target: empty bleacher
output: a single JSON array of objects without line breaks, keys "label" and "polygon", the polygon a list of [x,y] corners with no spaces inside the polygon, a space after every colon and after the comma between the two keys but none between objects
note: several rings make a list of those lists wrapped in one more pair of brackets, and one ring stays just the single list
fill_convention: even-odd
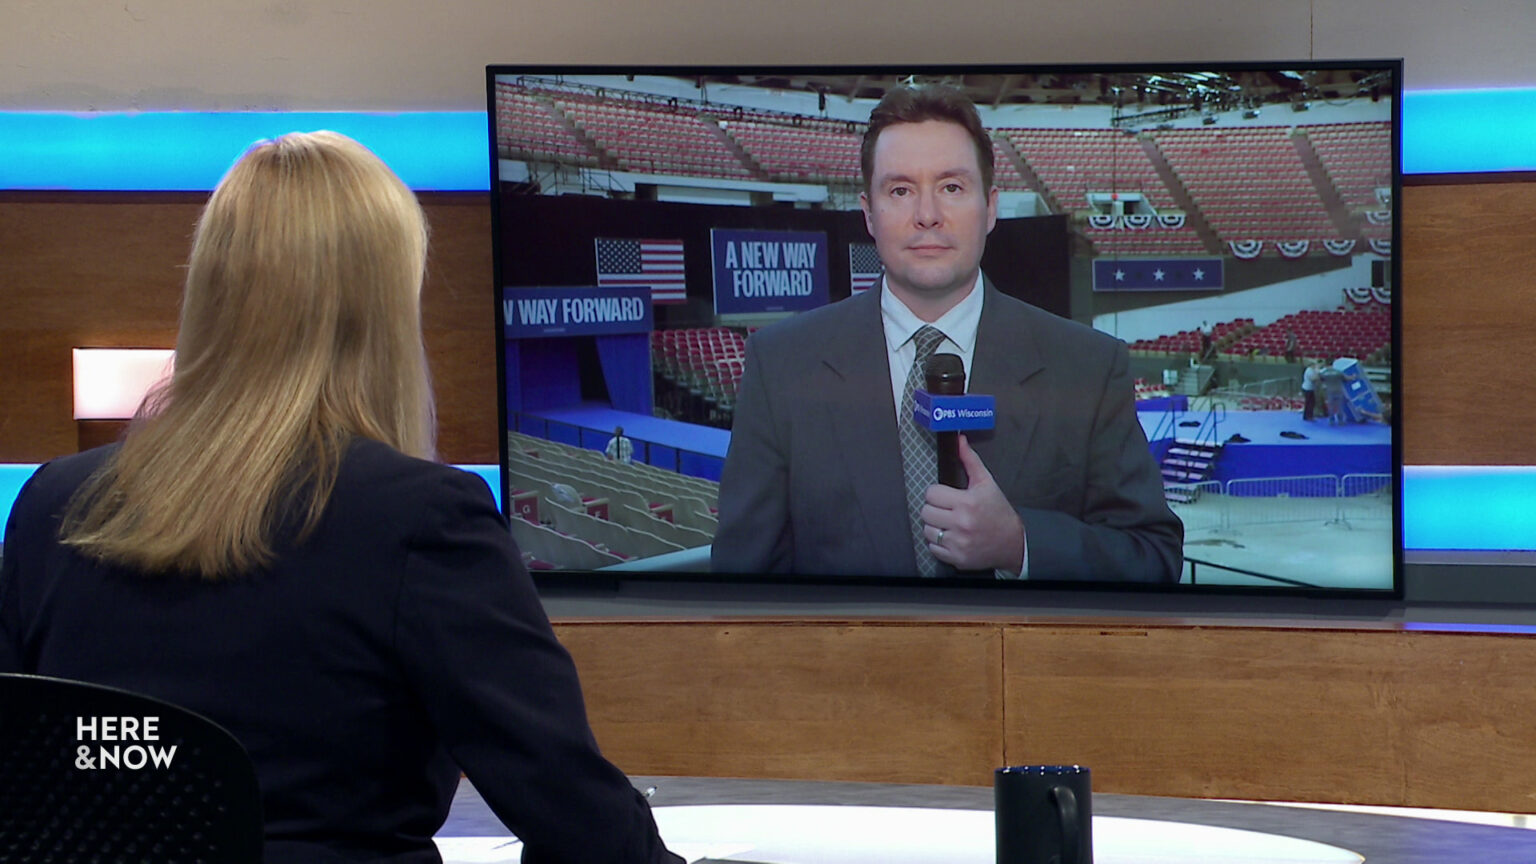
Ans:
[{"label": "empty bleacher", "polygon": [[[1117,130],[1009,129],[1002,131],[1040,179],[1062,212],[1084,214],[1090,210],[1089,193],[1136,193],[1157,213],[1177,210],[1174,196],[1162,179],[1139,138]],[[1177,228],[1165,227],[1153,219],[1146,229],[1096,228],[1084,219],[1081,226],[1099,254],[1154,255],[1208,254],[1203,242],[1189,222]]]},{"label": "empty bleacher", "polygon": [[1273,355],[1282,353],[1287,330],[1295,332],[1301,356],[1330,360],[1340,357],[1352,357],[1367,363],[1379,362],[1390,348],[1391,334],[1391,307],[1376,305],[1364,308],[1350,308],[1343,306],[1334,310],[1302,310],[1285,316],[1273,323],[1257,330],[1234,343],[1225,353],[1241,356],[1256,350]]},{"label": "empty bleacher", "polygon": [[673,109],[665,104],[636,100],[606,99],[584,93],[559,92],[549,94],[555,103],[619,168],[643,173],[750,179],[753,175],[731,147],[717,125],[689,109]]},{"label": "empty bleacher", "polygon": [[1137,378],[1133,380],[1134,396],[1137,401],[1167,397],[1172,393],[1167,386],[1160,383],[1149,382],[1146,378]]},{"label": "empty bleacher", "polygon": [[1267,244],[1265,254],[1275,254],[1273,243],[1307,241],[1321,246],[1321,241],[1339,239],[1340,234],[1291,137],[1292,128],[1280,126],[1257,126],[1234,130],[1163,130],[1152,133],[1157,146],[1209,225],[1223,242],[1261,241]]},{"label": "empty bleacher", "polygon": [[811,182],[853,184],[860,181],[860,153],[861,134],[851,130],[849,123],[797,118],[795,122],[785,120],[735,119],[721,120],[720,125],[759,166],[770,179],[789,182]]},{"label": "empty bleacher", "polygon": [[512,535],[523,555],[525,564],[531,569],[595,569],[623,562],[623,558],[598,548],[586,540],[561,533],[547,526],[515,518],[510,520]]},{"label": "empty bleacher", "polygon": [[581,569],[709,545],[717,527],[718,483],[636,463],[627,465],[606,460],[601,453],[509,431],[511,512],[523,517],[512,521],[533,523],[563,539],[552,539],[544,533],[528,535],[538,548],[522,547],[538,561],[529,565]]},{"label": "empty bleacher", "polygon": [[605,518],[598,518],[578,508],[572,508],[551,499],[541,511],[541,519],[547,515],[553,528],[561,533],[581,538],[601,549],[609,551],[625,559],[642,558],[681,550],[684,546],[663,539],[656,534],[641,528],[636,528]]},{"label": "empty bleacher", "polygon": [[1013,157],[1001,143],[993,138],[992,143],[992,184],[1002,191],[1008,192],[1029,191],[1038,192],[1018,169]]},{"label": "empty bleacher", "polygon": [[[1201,352],[1200,330],[1195,328],[1153,338],[1137,340],[1128,345],[1133,356],[1173,356],[1184,357]],[[1230,347],[1255,329],[1253,318],[1239,318],[1228,321],[1218,322],[1210,328],[1213,346],[1218,353],[1230,353]]]},{"label": "empty bleacher", "polygon": [[1380,195],[1391,188],[1391,126],[1385,122],[1321,125],[1300,127],[1301,132],[1306,135],[1347,210],[1356,221],[1364,238],[1382,240],[1391,238],[1391,226],[1389,221],[1378,223],[1366,218],[1365,214],[1386,212],[1389,208]]},{"label": "empty bleacher", "polygon": [[[1366,363],[1380,363],[1387,357],[1391,340],[1391,306],[1369,288],[1344,291],[1344,303],[1332,310],[1298,310],[1262,327],[1257,326],[1252,318],[1239,318],[1214,324],[1211,329],[1213,344],[1219,356],[1229,360],[1259,358],[1280,361],[1284,353],[1287,331],[1295,332],[1298,344],[1298,359],[1352,357]],[[1200,351],[1200,332],[1198,328],[1131,342],[1129,347],[1133,356],[1163,356],[1182,359]]]},{"label": "empty bleacher", "polygon": [[[1169,256],[1224,254],[1257,248],[1260,255],[1325,255],[1323,241],[1364,240],[1380,243],[1390,240],[1389,203],[1381,197],[1390,187],[1390,123],[1367,123],[1167,129],[1132,134],[1116,129],[1005,128],[992,130],[998,188],[1037,191],[1055,212],[1071,214],[1098,255]],[[767,181],[848,186],[860,182],[859,149],[865,124],[816,116],[780,113],[542,84],[498,82],[498,148],[503,157],[551,161],[654,174],[717,178],[723,181]],[[1087,215],[1106,211],[1088,203],[1089,193],[1139,194],[1146,204],[1111,224],[1092,224]]]},{"label": "empty bleacher", "polygon": [[571,164],[594,166],[598,164],[597,154],[577,136],[576,131],[548,99],[506,82],[497,82],[498,138],[497,145],[500,158],[512,159],[553,160]]},{"label": "empty bleacher", "polygon": [[1376,194],[1379,189],[1391,189],[1391,129],[1388,123],[1354,123],[1298,127],[1299,131],[1307,136],[1346,205],[1356,210],[1382,209],[1383,205]]},{"label": "empty bleacher", "polygon": [[651,333],[653,370],[665,383],[691,393],[704,402],[716,417],[696,418],[701,421],[715,420],[727,421],[733,412],[737,389],[744,366],[745,352],[745,337],[742,331],[725,327],[657,329]]}]

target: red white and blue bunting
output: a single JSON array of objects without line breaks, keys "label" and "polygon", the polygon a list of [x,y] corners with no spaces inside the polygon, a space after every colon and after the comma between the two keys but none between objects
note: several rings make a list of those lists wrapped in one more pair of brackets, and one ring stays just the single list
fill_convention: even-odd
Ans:
[{"label": "red white and blue bunting", "polygon": [[1136,214],[1116,215],[1095,213],[1088,215],[1087,220],[1089,228],[1100,230],[1121,229],[1136,230],[1144,230],[1155,226],[1171,230],[1177,230],[1185,227],[1186,215],[1181,213],[1167,214]]},{"label": "red white and blue bunting", "polygon": [[1308,252],[1310,248],[1310,240],[1298,240],[1296,241],[1277,241],[1276,245],[1281,255],[1287,258],[1297,258],[1305,256]]},{"label": "red white and blue bunting", "polygon": [[1366,211],[1366,216],[1371,225],[1390,225],[1392,220],[1392,214],[1390,210],[1376,210],[1374,211]]},{"label": "red white and blue bunting", "polygon": [[[1267,241],[1255,240],[1229,241],[1229,246],[1234,256],[1244,260],[1252,260],[1258,258],[1264,250]],[[1311,250],[1311,240],[1297,240],[1295,241],[1271,241],[1281,256],[1290,259],[1305,257]],[[1348,256],[1355,251],[1357,241],[1350,239],[1322,240],[1324,248],[1334,256]],[[1369,243],[1372,251],[1382,255],[1391,255],[1391,240],[1370,239]]]},{"label": "red white and blue bunting", "polygon": [[1251,260],[1257,258],[1263,250],[1263,242],[1258,240],[1242,240],[1238,241],[1231,241],[1229,245],[1235,257],[1246,260]]},{"label": "red white and blue bunting", "polygon": [[1345,296],[1349,301],[1357,306],[1364,306],[1372,304],[1387,306],[1391,304],[1392,294],[1391,289],[1386,287],[1355,286],[1344,288]]}]

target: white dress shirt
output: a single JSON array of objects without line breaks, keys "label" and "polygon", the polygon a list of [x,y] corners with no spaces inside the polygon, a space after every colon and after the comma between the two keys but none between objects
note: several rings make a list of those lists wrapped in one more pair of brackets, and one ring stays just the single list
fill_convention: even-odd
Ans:
[{"label": "white dress shirt", "polygon": [[[966,297],[930,325],[919,318],[881,282],[881,312],[888,357],[888,363],[897,422],[911,422],[911,417],[902,417],[902,399],[907,381],[917,350],[912,338],[922,326],[933,326],[946,337],[935,349],[935,353],[953,353],[959,356],[966,372],[967,392],[970,386],[970,374],[984,296],[983,278],[978,271],[976,283]],[[1015,570],[999,570],[994,573],[999,578],[1021,578],[1027,573],[1028,548],[1027,539],[1019,568]]]},{"label": "white dress shirt", "polygon": [[920,319],[882,283],[881,310],[893,396],[898,422],[902,421],[901,404],[906,382],[916,355],[916,347],[911,339],[922,326],[934,326],[946,337],[935,349],[935,353],[955,353],[962,359],[968,382],[984,295],[982,278],[978,272],[976,284],[963,300],[930,325]]}]

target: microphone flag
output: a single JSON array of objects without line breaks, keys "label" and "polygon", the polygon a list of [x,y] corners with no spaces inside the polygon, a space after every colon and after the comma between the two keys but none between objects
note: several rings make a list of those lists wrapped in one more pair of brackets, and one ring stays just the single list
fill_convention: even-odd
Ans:
[{"label": "microphone flag", "polygon": [[913,420],[920,426],[933,432],[955,432],[993,429],[995,425],[995,397],[991,395],[969,394],[956,396],[933,394],[925,390],[915,390],[913,394],[914,399]]}]

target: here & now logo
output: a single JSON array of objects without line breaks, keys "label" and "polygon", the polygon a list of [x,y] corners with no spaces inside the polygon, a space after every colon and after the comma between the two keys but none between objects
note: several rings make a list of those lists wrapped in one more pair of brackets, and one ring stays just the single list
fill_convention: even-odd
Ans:
[{"label": "here & now logo", "polygon": [[133,717],[101,716],[78,716],[76,720],[76,749],[75,768],[83,770],[126,769],[132,770],[169,768],[175,756],[177,745],[167,747],[157,744],[160,739],[158,716]]}]

